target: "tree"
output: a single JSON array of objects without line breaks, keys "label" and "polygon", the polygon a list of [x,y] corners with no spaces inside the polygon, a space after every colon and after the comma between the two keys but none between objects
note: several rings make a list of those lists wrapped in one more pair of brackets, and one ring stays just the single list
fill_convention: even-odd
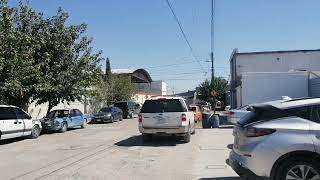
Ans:
[{"label": "tree", "polygon": [[56,105],[63,101],[70,102],[70,101],[81,100],[83,96],[87,96],[90,88],[101,73],[101,71],[98,65],[102,59],[100,56],[102,52],[94,53],[92,51],[92,47],[89,46],[93,40],[84,35],[87,26],[84,24],[68,26],[66,25],[66,21],[68,18],[68,14],[59,9],[57,15],[47,19],[45,30],[47,32],[46,41],[47,42],[41,49],[42,56],[49,55],[46,63],[42,66],[41,71],[44,74],[41,88],[36,95],[35,98],[38,104],[49,102],[48,112]]},{"label": "tree", "polygon": [[20,2],[19,8],[13,8],[9,7],[7,1],[1,0],[0,3],[0,98],[3,104],[5,103],[19,106],[26,110],[30,98],[36,91],[38,87],[37,86],[41,78],[41,74],[39,68],[41,62],[34,58],[36,53],[41,45],[42,37],[38,34],[41,30],[42,14],[36,12],[24,6]]},{"label": "tree", "polygon": [[9,7],[7,1],[0,0],[0,101],[4,103],[16,105],[25,109],[30,101],[35,101],[39,104],[49,101],[49,110],[62,101],[71,101],[80,100],[82,96],[86,95],[90,86],[93,84],[101,73],[99,63],[102,59],[101,52],[94,53],[90,45],[93,40],[83,35],[86,30],[86,24],[74,25],[67,25],[68,14],[59,9],[56,16],[50,17],[44,17],[42,13],[37,12],[27,5],[20,2],[19,6],[15,8]]},{"label": "tree", "polygon": [[118,75],[110,74],[107,81],[101,78],[99,82],[94,87],[93,85],[93,90],[91,96],[89,97],[90,101],[91,110],[94,111],[98,111],[101,107],[106,106],[113,104],[118,101],[123,101],[130,100],[136,91],[135,85],[131,84],[130,77],[123,75]]},{"label": "tree", "polygon": [[225,95],[229,88],[228,81],[222,77],[215,77],[213,83],[214,81],[214,89],[212,89],[210,81],[206,79],[205,81],[201,83],[197,89],[197,92],[199,99],[209,102],[211,97],[211,91],[213,90],[217,92],[216,100],[225,101]]}]

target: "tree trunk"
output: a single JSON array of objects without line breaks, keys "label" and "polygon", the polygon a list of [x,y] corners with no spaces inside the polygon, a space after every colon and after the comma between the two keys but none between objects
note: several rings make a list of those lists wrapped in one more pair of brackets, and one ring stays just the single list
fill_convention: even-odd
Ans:
[{"label": "tree trunk", "polygon": [[49,114],[49,113],[53,107],[53,104],[50,100],[49,103],[47,111],[47,114]]}]

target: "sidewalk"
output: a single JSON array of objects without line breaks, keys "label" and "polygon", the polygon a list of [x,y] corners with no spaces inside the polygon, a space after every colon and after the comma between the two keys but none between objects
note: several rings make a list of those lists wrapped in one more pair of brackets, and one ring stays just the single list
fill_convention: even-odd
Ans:
[{"label": "sidewalk", "polygon": [[228,128],[226,129],[200,129],[196,132],[200,134],[199,137],[198,150],[195,155],[196,157],[194,167],[194,175],[195,179],[204,180],[202,179],[209,180],[241,180],[233,170],[226,163],[226,159],[228,158],[230,150],[227,146],[233,142],[232,128]]}]

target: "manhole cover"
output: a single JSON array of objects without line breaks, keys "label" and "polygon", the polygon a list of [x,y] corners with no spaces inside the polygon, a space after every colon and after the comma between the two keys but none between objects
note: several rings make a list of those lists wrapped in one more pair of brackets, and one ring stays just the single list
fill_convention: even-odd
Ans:
[{"label": "manhole cover", "polygon": [[220,148],[212,146],[199,146],[200,150],[227,150],[224,148]]},{"label": "manhole cover", "polygon": [[225,169],[228,167],[225,165],[207,165],[206,168],[209,169]]}]

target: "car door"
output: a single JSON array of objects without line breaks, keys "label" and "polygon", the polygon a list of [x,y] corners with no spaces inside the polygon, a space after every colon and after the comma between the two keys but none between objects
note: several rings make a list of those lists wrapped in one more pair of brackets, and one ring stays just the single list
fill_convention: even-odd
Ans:
[{"label": "car door", "polygon": [[310,120],[313,122],[310,126],[310,133],[315,146],[316,151],[319,153],[320,153],[320,105],[316,105],[312,107],[311,116]]},{"label": "car door", "polygon": [[12,138],[19,137],[23,135],[24,127],[23,121],[18,119],[17,118],[15,111],[13,107],[1,107],[0,110],[0,125],[1,135],[1,139],[7,139]]},{"label": "car door", "polygon": [[16,107],[15,109],[14,107],[16,115],[19,122],[23,122],[21,123],[24,125],[23,129],[24,127],[23,136],[25,136],[30,135],[33,127],[32,119],[31,118],[26,112],[21,109]]},{"label": "car door", "polygon": [[116,107],[112,108],[114,109],[114,113],[117,119],[121,119],[122,116],[121,109],[120,109]]},{"label": "car door", "polygon": [[68,126],[71,127],[75,127],[77,124],[77,120],[75,110],[70,110],[69,113],[68,121],[69,119]]},{"label": "car door", "polygon": [[84,120],[83,114],[80,110],[76,109],[75,110],[75,114],[77,125],[80,126],[83,124]]}]

